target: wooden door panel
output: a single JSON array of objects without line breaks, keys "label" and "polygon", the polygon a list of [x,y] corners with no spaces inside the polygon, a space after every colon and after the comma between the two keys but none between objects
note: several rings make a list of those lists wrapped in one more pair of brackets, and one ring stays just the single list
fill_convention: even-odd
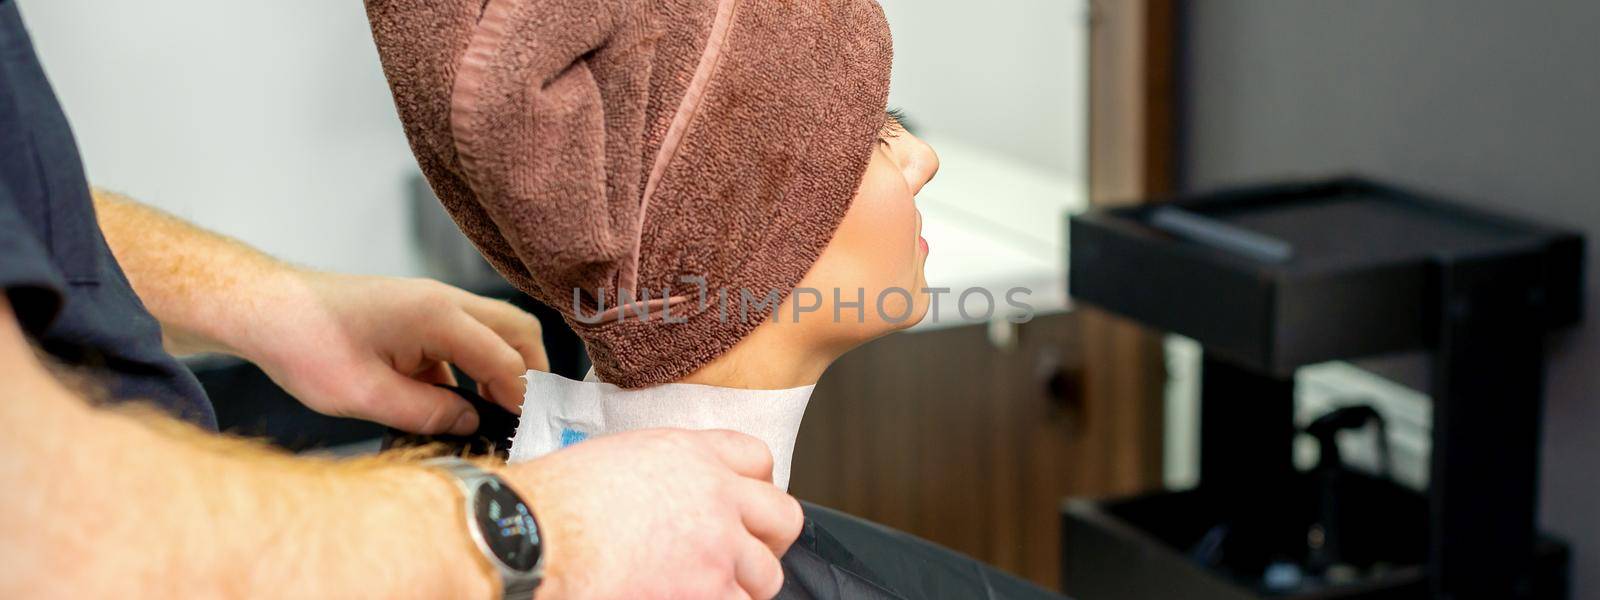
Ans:
[{"label": "wooden door panel", "polygon": [[[1016,346],[1006,350],[991,345],[984,325],[894,335],[865,346],[840,360],[818,384],[797,442],[791,488],[798,497],[848,512],[925,538],[1055,589],[1059,575],[1059,503],[1066,496],[1100,496],[1158,482],[1159,470],[1139,467],[1139,461],[1160,456],[1160,431],[1139,425],[1160,419],[1159,397],[1153,401],[1090,401],[1111,395],[1088,393],[1089,378],[1083,375],[1084,330],[1079,312],[1042,317],[1017,327]],[[1112,453],[1136,447],[1132,457]]]}]

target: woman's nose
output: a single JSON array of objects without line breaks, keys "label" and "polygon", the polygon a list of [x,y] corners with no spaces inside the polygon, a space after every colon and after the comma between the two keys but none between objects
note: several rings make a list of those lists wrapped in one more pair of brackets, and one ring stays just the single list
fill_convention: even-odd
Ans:
[{"label": "woman's nose", "polygon": [[915,196],[936,174],[940,165],[938,156],[931,146],[919,138],[907,132],[901,134],[897,142],[902,170],[911,193]]}]

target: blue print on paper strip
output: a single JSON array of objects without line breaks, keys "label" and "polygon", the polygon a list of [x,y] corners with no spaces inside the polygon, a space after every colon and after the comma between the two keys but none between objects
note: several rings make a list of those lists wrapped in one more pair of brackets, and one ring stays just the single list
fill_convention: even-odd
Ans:
[{"label": "blue print on paper strip", "polygon": [[561,447],[565,448],[586,440],[589,436],[587,433],[570,428],[563,428],[561,432]]}]

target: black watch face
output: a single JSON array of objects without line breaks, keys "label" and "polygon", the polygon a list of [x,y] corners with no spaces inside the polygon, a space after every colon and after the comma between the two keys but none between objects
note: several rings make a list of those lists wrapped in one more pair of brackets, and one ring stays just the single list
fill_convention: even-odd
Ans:
[{"label": "black watch face", "polygon": [[537,564],[541,554],[540,535],[537,524],[528,506],[510,489],[492,480],[480,484],[476,498],[475,514],[485,542],[496,557],[508,567],[520,571],[531,571]]}]

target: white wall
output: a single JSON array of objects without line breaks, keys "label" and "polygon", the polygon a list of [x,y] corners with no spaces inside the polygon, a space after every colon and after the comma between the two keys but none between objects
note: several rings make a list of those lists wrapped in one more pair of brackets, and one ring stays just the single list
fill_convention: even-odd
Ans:
[{"label": "white wall", "polygon": [[[18,0],[46,68],[74,126],[92,180],[298,263],[351,272],[417,274],[422,270],[411,246],[404,177],[415,169],[386,88],[359,0],[278,0],[271,2],[223,2],[198,0]],[[969,184],[952,206],[972,208],[958,213],[962,222],[988,221],[997,232],[1045,227],[1046,245],[1025,248],[1053,261],[1060,256],[1058,216],[1080,208],[1086,161],[1087,0],[998,0],[980,7],[965,0],[883,0],[897,40],[892,104],[903,107],[928,139],[949,149],[944,179],[953,185],[964,170]],[[999,199],[1016,181],[986,182],[987,172],[1034,172],[1055,191],[1043,198]]]},{"label": "white wall", "polygon": [[209,0],[20,0],[20,7],[46,69],[75,129],[91,180],[298,263],[351,272],[415,275],[419,269],[412,249],[403,176],[416,170],[382,76],[361,3],[355,0],[276,0],[269,2],[220,2]]},{"label": "white wall", "polygon": [[1089,13],[1088,0],[881,0],[895,37],[895,60],[891,104],[906,110],[909,118],[932,138],[958,140],[1072,180],[1083,181],[1087,170],[1087,49]]},{"label": "white wall", "polygon": [[[923,216],[923,234],[931,245],[925,268],[929,285],[954,289],[986,288],[997,298],[1019,285],[1033,290],[1025,300],[1041,313],[1067,309],[1065,216],[1087,208],[1087,53],[1089,12],[1087,0],[996,0],[982,4],[965,0],[882,0],[895,38],[895,61],[890,105],[904,109],[915,131],[941,154],[941,173],[917,196]],[[963,324],[954,302],[948,302],[919,328]]]}]

